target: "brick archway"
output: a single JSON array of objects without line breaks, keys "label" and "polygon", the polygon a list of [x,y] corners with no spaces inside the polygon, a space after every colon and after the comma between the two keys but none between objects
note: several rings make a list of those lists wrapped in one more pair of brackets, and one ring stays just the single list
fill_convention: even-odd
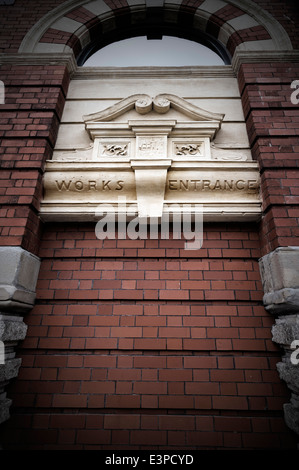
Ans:
[{"label": "brick archway", "polygon": [[194,40],[205,44],[216,52],[228,63],[237,48],[247,51],[266,50],[292,50],[290,39],[281,25],[265,11],[260,8],[256,11],[250,2],[237,0],[222,2],[180,0],[155,2],[149,1],[140,5],[124,0],[117,5],[111,0],[100,2],[82,0],[80,1],[67,1],[40,20],[27,34],[21,44],[19,52],[46,52],[50,50],[58,52],[72,52],[81,65],[89,54],[106,45],[117,40],[140,35],[146,35],[150,37],[160,37],[163,33]]}]

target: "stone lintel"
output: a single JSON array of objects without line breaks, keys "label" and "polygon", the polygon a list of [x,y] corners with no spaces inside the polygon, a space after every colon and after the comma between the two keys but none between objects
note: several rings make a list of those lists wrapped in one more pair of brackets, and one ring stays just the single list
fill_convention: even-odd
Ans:
[{"label": "stone lintel", "polygon": [[[114,206],[113,213],[118,214],[118,203],[119,197],[125,198],[128,206],[151,204],[158,194],[163,209],[172,212],[172,205],[180,205],[182,211],[186,211],[190,205],[201,204],[205,221],[258,221],[261,214],[261,202],[259,196],[260,177],[256,162],[238,162],[200,161],[198,156],[195,161],[189,157],[172,156],[164,158],[164,144],[163,140],[142,141],[139,155],[134,158],[127,157],[115,157],[101,161],[72,162],[48,161],[44,178],[44,198],[41,204],[40,216],[46,221],[63,220],[76,221],[80,220],[91,221],[96,220],[97,206],[107,203]],[[161,157],[149,157],[150,152],[155,145],[161,152]],[[159,174],[159,187],[157,178]]]}]

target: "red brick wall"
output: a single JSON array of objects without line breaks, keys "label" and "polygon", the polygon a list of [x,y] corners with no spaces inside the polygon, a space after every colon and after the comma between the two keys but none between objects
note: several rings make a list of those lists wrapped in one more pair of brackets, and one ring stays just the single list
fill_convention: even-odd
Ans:
[{"label": "red brick wall", "polygon": [[224,449],[294,448],[295,443],[282,418],[282,404],[287,401],[287,392],[275,369],[281,353],[271,340],[272,317],[263,309],[261,284],[257,261],[261,253],[256,225],[212,224],[204,226],[203,249],[187,253],[182,240],[96,240],[94,224],[45,226],[40,251],[42,263],[38,284],[36,306],[25,319],[30,328],[19,352],[23,360],[18,380],[9,390],[14,404],[14,413],[7,425],[4,439],[7,447],[86,449],[163,449]]},{"label": "red brick wall", "polygon": [[65,2],[62,0],[49,0],[41,2],[37,2],[36,0],[15,0],[14,4],[10,6],[8,5],[4,5],[0,6],[1,20],[1,35],[0,48],[1,52],[18,52],[19,47],[23,39],[26,34],[34,24],[50,11]]},{"label": "red brick wall", "polygon": [[299,48],[298,26],[299,15],[298,8],[298,4],[296,0],[289,0],[285,1],[277,0],[253,0],[258,6],[264,9],[278,21],[283,27],[287,32],[291,40],[294,50]]},{"label": "red brick wall", "polygon": [[279,246],[298,246],[299,226],[299,171],[298,167],[299,149],[299,105],[291,102],[291,94],[295,91],[291,86],[292,82],[298,77],[299,69],[298,64],[280,62],[282,63],[250,64],[243,64],[240,69],[239,76],[239,84],[248,133],[253,156],[260,164],[262,184],[263,207],[264,215],[261,225],[262,255],[272,251]]},{"label": "red brick wall", "polygon": [[0,66],[0,77],[5,85],[5,104],[0,105],[0,246],[21,246],[34,254],[38,253],[40,238],[40,221],[38,217],[39,204],[42,196],[42,177],[46,160],[51,158],[56,139],[69,82],[69,76],[65,67],[58,65],[37,66],[29,65],[25,66],[4,65]]}]

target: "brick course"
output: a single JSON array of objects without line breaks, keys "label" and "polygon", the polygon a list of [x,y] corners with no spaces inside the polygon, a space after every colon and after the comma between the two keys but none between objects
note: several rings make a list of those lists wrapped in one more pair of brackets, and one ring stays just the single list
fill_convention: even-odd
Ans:
[{"label": "brick course", "polygon": [[0,191],[1,213],[0,246],[20,246],[34,254],[38,253],[41,228],[41,223],[38,217],[39,204],[42,196],[42,178],[45,161],[51,158],[63,109],[69,81],[68,72],[64,66],[23,66],[1,65],[1,80],[5,83],[5,104],[1,105],[0,130],[1,160]]},{"label": "brick course", "polygon": [[239,76],[239,84],[249,137],[253,152],[253,157],[259,162],[261,170],[264,218],[261,226],[262,254],[268,253],[279,246],[298,246],[298,214],[297,210],[298,198],[298,125],[299,111],[297,106],[291,102],[292,82],[298,74],[298,65],[290,63],[280,63],[278,64],[243,64],[240,69]]},{"label": "brick course", "polygon": [[[160,449],[178,446],[183,449],[258,448],[290,448],[294,445],[283,423],[281,408],[287,393],[277,374],[276,363],[279,359],[279,350],[271,340],[270,326],[273,320],[261,305],[262,295],[257,261],[260,254],[256,228],[250,224],[241,228],[237,225],[209,224],[205,230],[205,240],[224,240],[226,245],[210,255],[209,248],[199,250],[192,258],[187,258],[181,241],[175,255],[169,251],[172,241],[156,240],[154,249],[150,240],[140,240],[140,248],[135,248],[135,240],[96,240],[93,224],[77,225],[55,224],[44,231],[39,254],[43,259],[38,284],[36,305],[26,319],[29,329],[20,351],[23,362],[18,381],[11,389],[15,412],[8,425],[6,440],[18,429],[18,442],[29,448],[43,448],[45,441],[50,448],[85,449]],[[35,411],[24,416],[20,409],[33,406]],[[239,251],[229,247],[236,240],[240,245]],[[261,442],[250,435],[255,432],[261,433]],[[158,258],[152,256],[152,250],[161,250]],[[111,256],[111,248],[118,251],[119,256]],[[30,419],[29,430],[23,419]]]}]

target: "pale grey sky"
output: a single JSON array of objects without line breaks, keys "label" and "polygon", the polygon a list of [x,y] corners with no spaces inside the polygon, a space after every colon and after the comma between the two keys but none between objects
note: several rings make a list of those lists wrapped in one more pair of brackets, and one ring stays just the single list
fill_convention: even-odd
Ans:
[{"label": "pale grey sky", "polygon": [[113,43],[101,49],[94,54],[85,62],[84,66],[112,66],[117,67],[140,66],[185,66],[208,65],[223,65],[224,63],[218,55],[206,47],[198,43],[191,41],[174,37],[164,36],[162,40],[149,40],[145,37],[137,37]]}]

